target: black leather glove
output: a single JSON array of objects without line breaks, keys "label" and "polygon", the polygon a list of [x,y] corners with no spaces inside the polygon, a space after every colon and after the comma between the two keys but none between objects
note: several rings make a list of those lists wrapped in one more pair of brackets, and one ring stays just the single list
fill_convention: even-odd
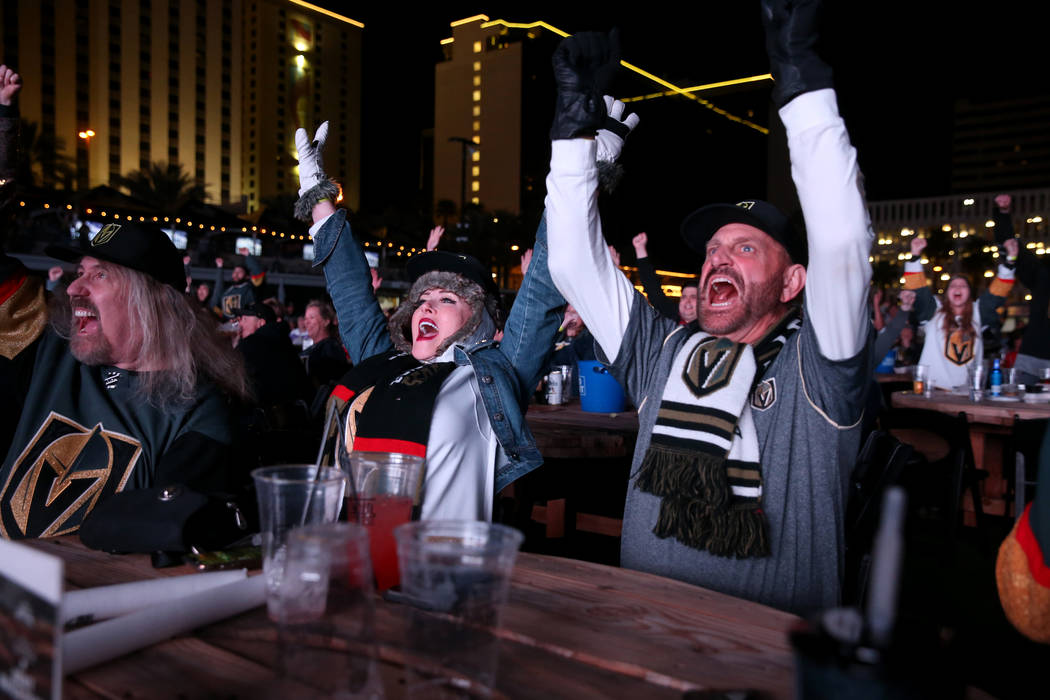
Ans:
[{"label": "black leather glove", "polygon": [[831,68],[817,56],[814,47],[818,37],[817,22],[821,0],[762,0],[762,16],[771,71],[775,83],[772,96],[775,105],[779,109],[802,93],[833,87]]},{"label": "black leather glove", "polygon": [[564,39],[557,48],[552,58],[555,80],[558,90],[554,119],[551,130],[551,140],[568,139],[584,136],[594,136],[600,128],[605,126],[607,113],[603,98],[619,64],[619,38],[617,28],[607,34],[596,32],[582,32]]}]

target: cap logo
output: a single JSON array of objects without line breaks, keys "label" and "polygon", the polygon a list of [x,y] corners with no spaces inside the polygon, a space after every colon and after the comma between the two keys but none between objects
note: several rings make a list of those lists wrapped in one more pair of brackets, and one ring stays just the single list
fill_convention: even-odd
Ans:
[{"label": "cap logo", "polygon": [[92,247],[107,244],[117,233],[123,227],[119,224],[111,223],[102,227],[92,238],[90,242]]},{"label": "cap logo", "polygon": [[746,210],[750,210],[757,203],[754,201],[741,201],[735,205]]}]

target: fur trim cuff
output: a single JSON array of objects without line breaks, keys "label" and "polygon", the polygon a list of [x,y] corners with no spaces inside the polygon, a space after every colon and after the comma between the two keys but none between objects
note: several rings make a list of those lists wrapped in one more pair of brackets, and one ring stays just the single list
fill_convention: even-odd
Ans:
[{"label": "fur trim cuff", "polygon": [[309,224],[312,220],[312,209],[321,201],[327,199],[334,203],[339,195],[339,186],[328,177],[324,177],[313,187],[300,196],[294,207],[294,217]]}]

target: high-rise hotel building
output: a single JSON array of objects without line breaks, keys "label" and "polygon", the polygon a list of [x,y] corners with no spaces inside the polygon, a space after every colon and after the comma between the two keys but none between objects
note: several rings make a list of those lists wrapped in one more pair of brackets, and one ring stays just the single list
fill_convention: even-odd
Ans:
[{"label": "high-rise hotel building", "polygon": [[298,186],[293,133],[298,126],[314,129],[321,115],[339,115],[327,155],[330,172],[339,173],[349,207],[359,206],[360,100],[362,23],[299,0],[4,0],[0,17],[0,57],[24,76],[20,107],[23,118],[36,123],[42,135],[55,137],[75,168],[72,183],[43,179],[47,186],[87,189],[157,161],[179,162],[187,173],[204,183],[213,203],[256,209],[264,197],[294,192]]}]

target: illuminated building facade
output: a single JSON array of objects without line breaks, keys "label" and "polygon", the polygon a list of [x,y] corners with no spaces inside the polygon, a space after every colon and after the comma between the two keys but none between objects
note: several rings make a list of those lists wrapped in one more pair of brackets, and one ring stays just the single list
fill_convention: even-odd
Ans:
[{"label": "illuminated building facade", "polygon": [[519,214],[542,206],[543,181],[549,161],[549,140],[546,127],[552,114],[554,91],[550,68],[550,56],[561,37],[542,28],[517,29],[480,15],[452,22],[452,37],[442,42],[446,59],[435,66],[435,91],[433,200],[436,206],[443,200],[453,201],[458,212],[462,204],[483,206],[487,211]]},{"label": "illuminated building facade", "polygon": [[359,205],[360,80],[362,23],[296,0],[5,0],[0,18],[0,57],[26,77],[19,105],[24,119],[36,123],[42,135],[57,139],[59,153],[69,157],[72,171],[67,179],[46,174],[43,182],[51,187],[88,189],[158,161],[179,162],[188,174],[205,184],[212,202],[253,211],[266,196],[294,193],[298,187],[293,134],[298,125],[315,126],[320,114],[338,118],[326,156],[330,172],[341,180],[348,205]]}]

